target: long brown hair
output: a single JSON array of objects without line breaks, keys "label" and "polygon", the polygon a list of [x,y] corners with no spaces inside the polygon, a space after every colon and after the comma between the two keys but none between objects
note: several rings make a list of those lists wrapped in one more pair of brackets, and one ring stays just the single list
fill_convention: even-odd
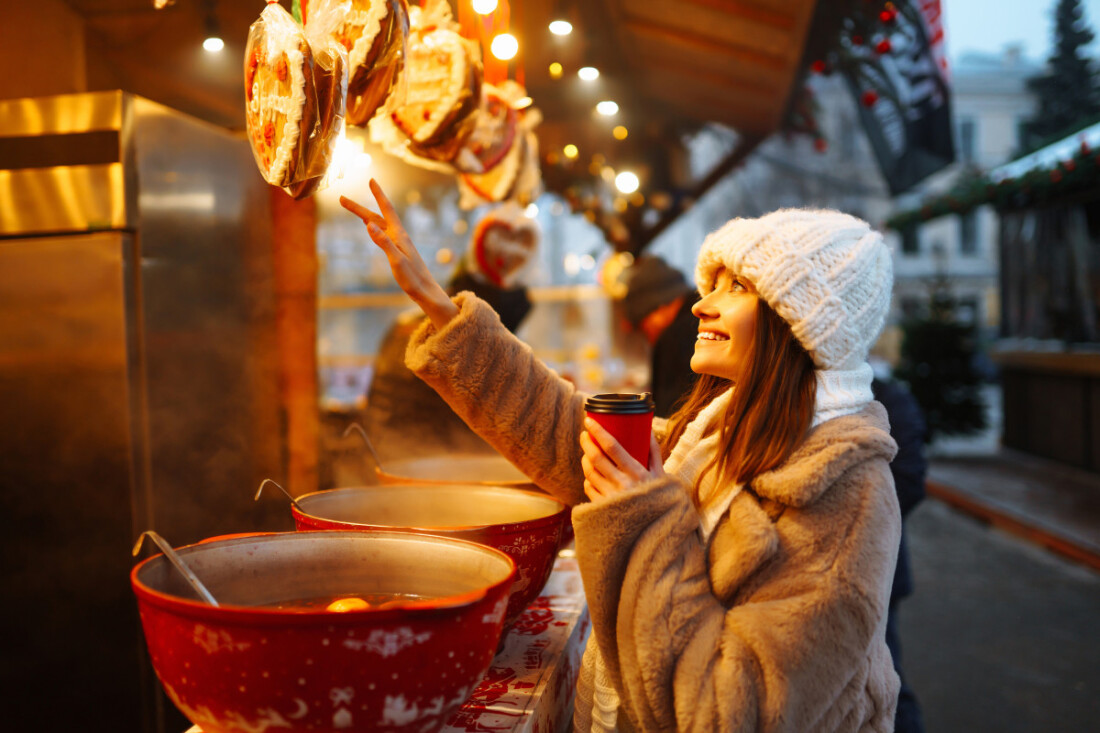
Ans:
[{"label": "long brown hair", "polygon": [[[812,359],[795,338],[788,324],[761,299],[757,304],[753,342],[720,425],[719,446],[714,457],[700,473],[693,488],[693,499],[697,506],[701,503],[700,487],[703,476],[713,470],[725,481],[747,485],[754,477],[783,463],[800,443],[811,425],[815,402],[816,378]],[[731,380],[709,375],[701,375],[693,389],[670,419],[669,432],[662,448],[665,459],[691,422],[710,402],[732,386]]]}]

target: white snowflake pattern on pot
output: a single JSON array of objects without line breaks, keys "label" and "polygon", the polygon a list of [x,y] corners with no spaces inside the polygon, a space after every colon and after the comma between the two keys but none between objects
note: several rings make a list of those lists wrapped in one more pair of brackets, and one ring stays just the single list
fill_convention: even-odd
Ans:
[{"label": "white snowflake pattern on pot", "polygon": [[404,695],[392,696],[386,695],[382,718],[382,724],[400,726],[406,726],[425,718],[437,718],[446,710],[452,709],[463,703],[468,695],[468,689],[464,687],[458,690],[455,697],[448,701],[442,696],[433,697],[430,702],[422,708],[414,702],[405,699]]},{"label": "white snowflake pattern on pot", "polygon": [[508,599],[509,598],[505,597],[500,599],[494,607],[492,611],[487,614],[483,615],[482,622],[486,624],[494,624],[499,622],[503,616],[507,607]]},{"label": "white snowflake pattern on pot", "polygon": [[343,645],[347,648],[358,651],[367,651],[379,654],[383,657],[393,656],[408,647],[428,641],[432,636],[431,632],[414,633],[410,627],[402,627],[392,631],[380,629],[373,630],[365,640],[348,638],[343,641]]},{"label": "white snowflake pattern on pot", "polygon": [[292,728],[292,724],[276,711],[270,708],[265,708],[258,711],[259,718],[252,722],[245,719],[243,715],[235,711],[226,713],[226,721],[232,725],[234,730],[244,733],[263,733],[270,728]]},{"label": "white snowflake pattern on pot", "polygon": [[350,728],[353,724],[353,718],[351,712],[345,708],[341,708],[334,713],[333,718],[333,727],[337,729],[345,729]]},{"label": "white snowflake pattern on pot", "polygon": [[242,651],[252,647],[250,642],[236,642],[226,630],[215,630],[196,623],[193,633],[193,642],[199,646],[208,654],[214,654],[220,652]]}]

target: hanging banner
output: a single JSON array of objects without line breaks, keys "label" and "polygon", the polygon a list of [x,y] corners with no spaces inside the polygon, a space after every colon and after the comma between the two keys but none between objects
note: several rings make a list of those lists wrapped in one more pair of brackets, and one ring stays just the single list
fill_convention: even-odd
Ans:
[{"label": "hanging banner", "polygon": [[844,75],[857,101],[861,119],[891,193],[896,196],[955,161],[947,68],[944,52],[941,0],[895,0],[896,14],[883,41],[853,45],[848,49],[858,62],[844,66]]}]

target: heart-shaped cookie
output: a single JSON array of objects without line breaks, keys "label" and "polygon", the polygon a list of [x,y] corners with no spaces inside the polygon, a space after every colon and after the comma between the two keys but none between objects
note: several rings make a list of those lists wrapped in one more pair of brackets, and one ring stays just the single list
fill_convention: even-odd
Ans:
[{"label": "heart-shaped cookie", "polygon": [[313,53],[302,29],[279,4],[266,5],[259,19],[250,27],[245,56],[245,88],[247,133],[258,167],[265,180],[272,185],[287,186],[304,178],[307,142],[316,120],[317,104]]}]

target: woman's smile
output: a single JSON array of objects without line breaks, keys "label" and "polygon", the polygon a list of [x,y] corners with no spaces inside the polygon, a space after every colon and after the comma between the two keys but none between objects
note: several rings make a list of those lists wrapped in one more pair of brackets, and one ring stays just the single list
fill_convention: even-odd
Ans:
[{"label": "woman's smile", "polygon": [[710,341],[728,341],[729,337],[714,331],[706,330],[700,330],[697,336],[697,340]]},{"label": "woman's smile", "polygon": [[723,268],[718,272],[713,289],[693,306],[692,312],[700,321],[690,368],[698,374],[708,374],[736,381],[751,348],[755,330],[756,308],[759,297],[751,282]]}]

